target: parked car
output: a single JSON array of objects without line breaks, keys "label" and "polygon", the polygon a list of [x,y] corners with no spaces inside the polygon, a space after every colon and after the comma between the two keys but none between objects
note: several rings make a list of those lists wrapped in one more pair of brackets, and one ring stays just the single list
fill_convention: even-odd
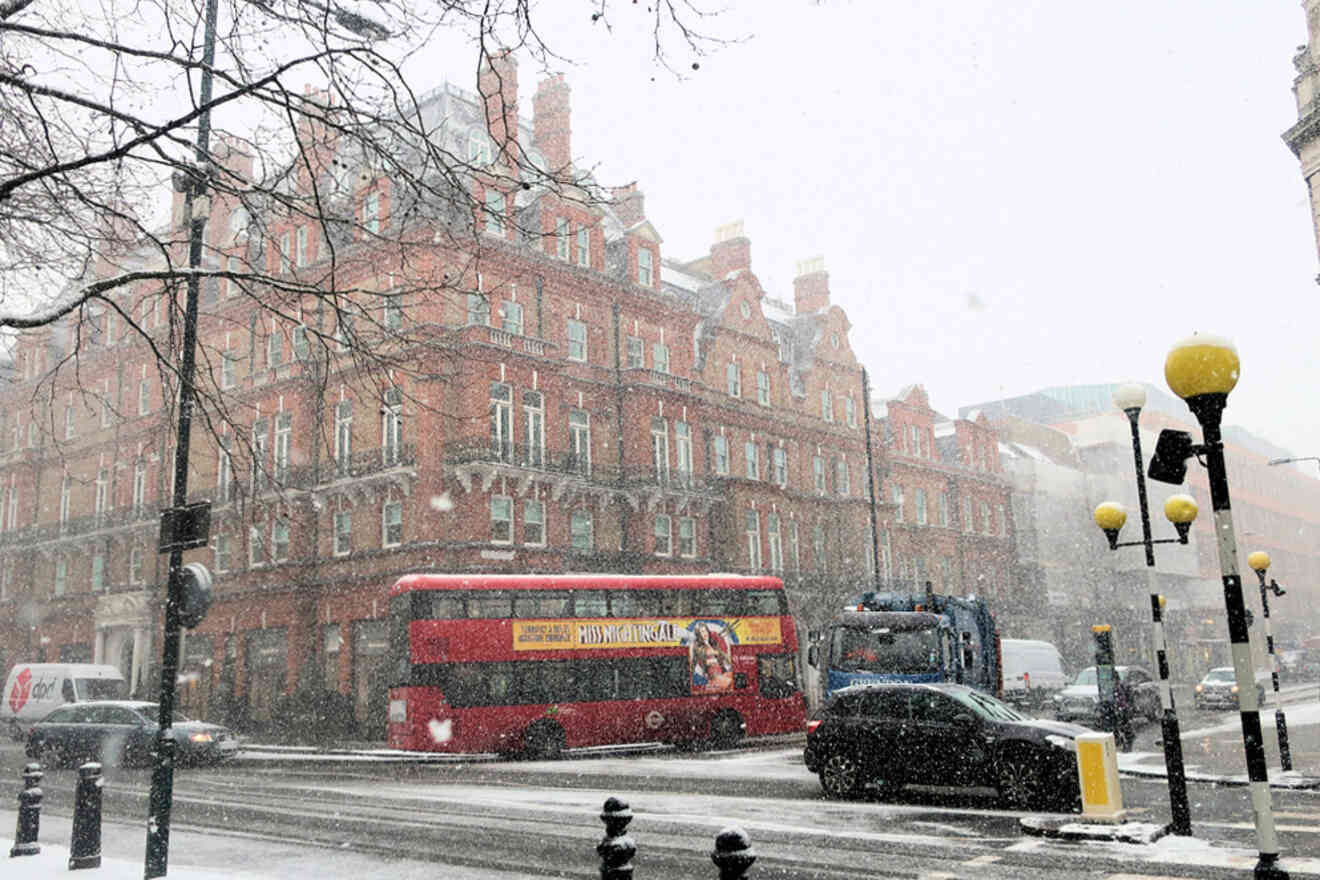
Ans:
[{"label": "parked car", "polygon": [[[150,763],[158,730],[158,704],[138,701],[94,701],[66,705],[56,709],[33,726],[26,745],[26,756],[52,766],[96,760],[108,765],[124,766]],[[181,764],[214,764],[233,756],[238,751],[238,741],[232,731],[222,726],[189,719],[176,711],[171,727],[177,747],[175,760]]]},{"label": "parked car", "polygon": [[819,775],[823,789],[830,797],[853,797],[872,785],[883,795],[895,794],[908,783],[939,786],[995,788],[1004,802],[1013,807],[1074,809],[1080,803],[1075,737],[1087,729],[1055,721],[1029,718],[997,699],[962,685],[939,683],[879,683],[854,686],[838,691],[809,721],[804,761],[808,770]]},{"label": "parked car", "polygon": [[[1218,708],[1238,708],[1238,689],[1234,667],[1218,667],[1209,670],[1201,681],[1195,687],[1194,701],[1197,709]],[[1266,698],[1266,687],[1259,680],[1256,684],[1258,705],[1264,705]]]},{"label": "parked car", "polygon": [[[1082,669],[1073,683],[1054,696],[1056,718],[1062,721],[1075,722],[1094,728],[1099,722],[1099,695],[1095,666]],[[1120,681],[1126,684],[1131,695],[1132,704],[1130,710],[1134,719],[1142,717],[1152,721],[1160,719],[1162,711],[1158,684],[1144,668],[1136,666],[1116,666]]]}]

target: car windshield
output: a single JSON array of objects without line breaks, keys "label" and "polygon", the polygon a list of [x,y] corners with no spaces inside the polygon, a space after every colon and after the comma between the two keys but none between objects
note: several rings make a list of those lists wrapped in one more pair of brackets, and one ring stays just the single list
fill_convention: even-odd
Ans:
[{"label": "car windshield", "polygon": [[1007,721],[1026,721],[1030,719],[1010,706],[997,699],[979,691],[968,691],[963,693],[956,693],[950,694],[960,702],[974,709],[977,714],[985,718]]},{"label": "car windshield", "polygon": [[1073,683],[1075,685],[1088,686],[1095,686],[1097,683],[1095,667],[1088,667],[1080,671]]},{"label": "car windshield", "polygon": [[834,655],[837,668],[848,671],[918,674],[938,671],[940,666],[938,634],[934,630],[892,631],[887,628],[862,629],[849,627],[839,627],[834,632]]},{"label": "car windshield", "polygon": [[1206,681],[1219,682],[1229,682],[1234,680],[1235,674],[1233,668],[1225,668],[1221,669],[1213,669],[1208,672],[1205,678]]}]

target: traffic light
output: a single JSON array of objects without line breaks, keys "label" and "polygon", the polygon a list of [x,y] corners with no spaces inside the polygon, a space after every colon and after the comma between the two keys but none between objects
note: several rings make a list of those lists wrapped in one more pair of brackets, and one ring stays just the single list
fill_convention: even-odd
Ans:
[{"label": "traffic light", "polygon": [[1168,429],[1161,431],[1158,438],[1156,449],[1149,466],[1147,476],[1153,480],[1178,485],[1184,481],[1186,472],[1186,460],[1194,454],[1194,446],[1191,435],[1187,432]]},{"label": "traffic light", "polygon": [[199,563],[188,563],[180,571],[178,618],[181,625],[188,629],[195,628],[204,618],[212,602],[212,575],[206,567]]}]

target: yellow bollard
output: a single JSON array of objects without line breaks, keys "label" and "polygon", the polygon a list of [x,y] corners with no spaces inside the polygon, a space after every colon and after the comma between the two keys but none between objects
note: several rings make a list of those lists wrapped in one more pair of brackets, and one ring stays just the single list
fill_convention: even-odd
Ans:
[{"label": "yellow bollard", "polygon": [[1093,733],[1076,736],[1077,762],[1083,809],[1083,820],[1118,823],[1126,820],[1127,812],[1123,807],[1117,767],[1117,755],[1113,733]]}]

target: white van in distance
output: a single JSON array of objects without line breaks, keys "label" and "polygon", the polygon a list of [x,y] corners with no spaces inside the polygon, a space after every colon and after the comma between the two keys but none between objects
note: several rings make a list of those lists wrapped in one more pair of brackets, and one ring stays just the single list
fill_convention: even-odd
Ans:
[{"label": "white van in distance", "polygon": [[1003,639],[1001,643],[1003,676],[1004,699],[1017,705],[1036,706],[1048,705],[1050,696],[1065,687],[1069,682],[1063,668],[1063,662],[1059,651],[1052,643],[1036,640]]},{"label": "white van in distance", "polygon": [[0,725],[6,726],[15,740],[26,740],[31,726],[64,703],[94,700],[123,699],[127,694],[126,683],[118,668],[108,665],[67,663],[19,663],[10,669],[0,699]]}]

